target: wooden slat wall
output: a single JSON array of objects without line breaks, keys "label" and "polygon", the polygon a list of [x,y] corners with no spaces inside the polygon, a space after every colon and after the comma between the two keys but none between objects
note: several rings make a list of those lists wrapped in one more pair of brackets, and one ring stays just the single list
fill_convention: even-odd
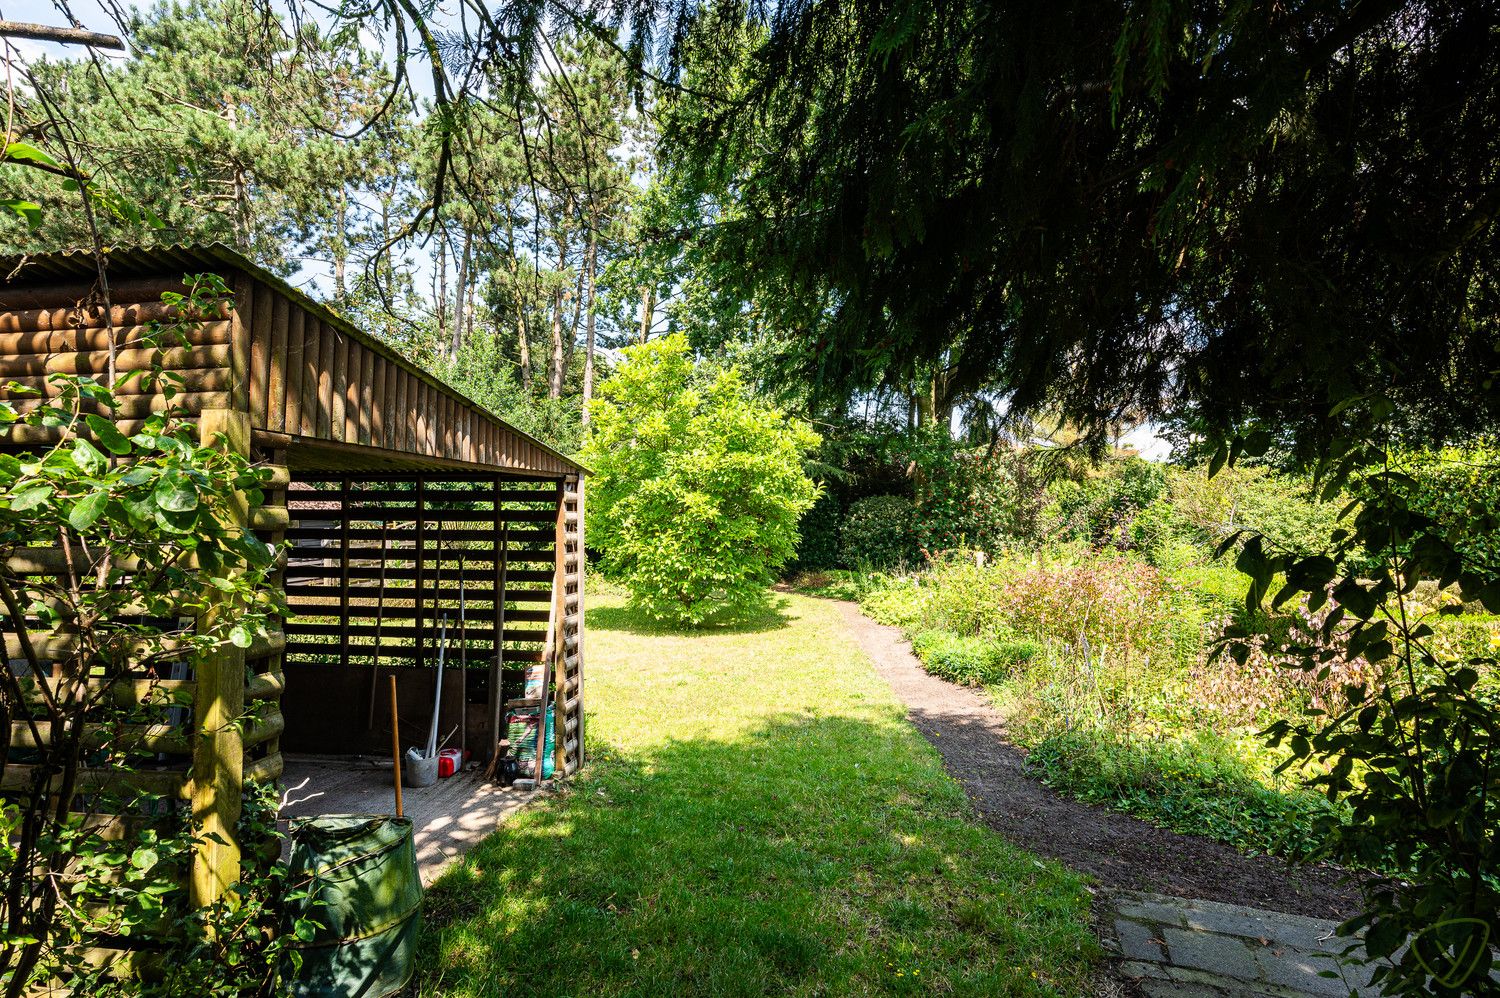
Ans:
[{"label": "wooden slat wall", "polygon": [[264,308],[270,317],[246,323],[251,338],[247,356],[250,367],[248,395],[252,428],[303,437],[556,477],[576,473],[577,468],[454,395],[412,367],[356,338],[339,324],[311,313],[272,286],[255,280],[245,295],[255,308]]},{"label": "wooden slat wall", "polygon": [[[418,481],[375,482],[340,478],[299,479],[286,495],[290,525],[284,536],[292,544],[286,574],[286,594],[295,616],[287,623],[287,655],[293,663],[339,662],[367,669],[373,662],[377,615],[382,616],[380,662],[387,665],[433,665],[438,621],[446,613],[453,631],[458,621],[460,560],[462,564],[468,662],[476,668],[486,667],[496,650],[498,559],[506,560],[499,538],[501,525],[508,527],[508,572],[500,602],[509,604],[502,633],[508,662],[540,661],[552,590],[556,483],[500,481],[488,477],[452,479],[430,476]],[[450,633],[449,660],[455,661],[459,641]],[[383,611],[380,590],[383,558],[386,583]]]}]

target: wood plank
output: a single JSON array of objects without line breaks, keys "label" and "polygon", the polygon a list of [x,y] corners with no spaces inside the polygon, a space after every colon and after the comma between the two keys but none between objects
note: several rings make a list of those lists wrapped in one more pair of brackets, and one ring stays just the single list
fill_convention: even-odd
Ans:
[{"label": "wood plank", "polygon": [[302,383],[302,401],[301,416],[295,431],[306,437],[315,436],[321,404],[320,385],[320,372],[322,368],[322,350],[324,331],[322,324],[311,316],[307,316],[304,326],[304,341]]},{"label": "wood plank", "polygon": [[398,415],[395,425],[396,435],[392,449],[409,451],[413,420],[411,415],[409,393],[411,378],[407,371],[398,368],[396,376],[395,390],[395,410]]},{"label": "wood plank", "polygon": [[314,357],[317,357],[317,342],[309,342],[305,311],[289,303],[288,318],[288,346],[286,376],[286,406],[283,426],[287,434],[301,434],[304,399],[309,386],[316,395],[316,380],[304,383],[308,367],[307,356],[310,346]]},{"label": "wood plank", "polygon": [[[190,750],[189,732],[179,724],[115,724],[107,730],[91,725],[82,737],[84,745],[93,749],[108,747],[113,749],[172,754],[187,754]],[[42,749],[50,745],[51,723],[46,721],[35,722],[40,742],[33,736],[30,725],[23,721],[16,721],[11,724],[10,749]]]},{"label": "wood plank", "polygon": [[285,431],[286,424],[286,391],[289,362],[288,353],[288,317],[290,304],[287,298],[278,292],[272,291],[270,329],[270,343],[267,378],[268,386],[266,419],[260,425],[277,432]]},{"label": "wood plank", "polygon": [[[333,664],[339,655],[336,643],[324,643],[291,641],[287,650],[289,661],[295,666],[316,658],[324,664]],[[395,660],[411,662],[413,668],[425,668],[430,653],[424,644],[408,645],[387,644],[383,643],[380,656],[383,666]],[[508,648],[505,652],[507,663],[540,663],[544,656],[544,649],[538,648]],[[373,652],[373,644],[367,647]]]},{"label": "wood plank", "polygon": [[365,350],[354,344],[349,361],[348,380],[341,385],[344,398],[344,421],[341,429],[342,439],[351,444],[359,442],[359,425],[360,387],[359,382],[362,376]]},{"label": "wood plank", "polygon": [[332,437],[342,442],[351,440],[346,431],[347,411],[345,388],[351,376],[350,355],[356,347],[351,338],[341,337],[340,345],[334,356],[331,426]]},{"label": "wood plank", "polygon": [[373,446],[382,447],[386,446],[386,394],[389,365],[385,357],[381,355],[373,355],[373,374],[371,378],[372,398],[370,415],[371,423],[370,442]]},{"label": "wood plank", "polygon": [[[435,598],[443,602],[457,603],[458,593],[456,588],[387,591],[386,606],[380,615],[387,621],[415,620],[420,610],[415,606],[391,606],[395,602],[415,602],[417,595],[428,604]],[[310,624],[317,617],[335,617],[338,613],[337,592],[330,587],[317,587],[320,591],[312,592],[313,587],[304,587],[297,592],[288,594],[289,605]],[[377,614],[377,597],[368,592],[358,597],[351,596],[350,620],[374,620]],[[493,597],[495,590],[487,587],[480,596],[466,585],[465,600],[477,614],[491,612],[496,602]],[[506,618],[511,623],[546,623],[549,611],[506,607]],[[550,597],[546,590],[520,590],[510,589],[502,603],[528,602],[532,604],[546,603]],[[398,600],[392,593],[406,593]],[[529,598],[517,600],[518,593]]]},{"label": "wood plank", "polygon": [[[412,594],[416,611],[414,618],[419,629],[423,624],[425,596],[424,591],[427,587],[426,565],[427,561],[426,548],[426,522],[425,517],[426,483],[422,478],[417,480],[415,546],[417,554],[414,577],[415,583]],[[425,645],[419,641],[416,651],[415,660],[418,667],[424,665]]]},{"label": "wood plank", "polygon": [[254,282],[248,274],[238,271],[233,277],[234,305],[231,315],[232,331],[229,365],[233,379],[230,391],[233,397],[233,409],[248,412],[250,408],[251,328],[254,306]]},{"label": "wood plank", "polygon": [[[241,812],[243,777],[243,749],[239,721],[245,702],[245,651],[227,643],[194,657],[196,693],[193,711],[197,738],[192,764],[192,814],[199,837],[188,882],[193,903],[200,907],[215,903],[239,877],[240,853],[235,831]],[[248,457],[250,446],[250,422],[248,413],[217,410],[205,413],[200,422],[200,436],[206,443],[221,434],[225,446]],[[232,603],[211,600],[197,623],[200,631],[220,625],[223,615],[236,612]]]},{"label": "wood plank", "polygon": [[244,783],[256,783],[263,784],[273,782],[280,778],[284,770],[284,759],[278,751],[243,767]]},{"label": "wood plank", "polygon": [[[554,512],[556,502],[555,489],[550,487],[534,489],[510,488],[496,491],[483,482],[468,482],[458,483],[468,487],[457,489],[440,487],[449,483],[432,478],[427,495],[429,503],[481,503],[493,506],[493,502],[545,504],[549,514]],[[381,502],[411,503],[414,497],[414,489],[381,488],[377,487],[365,488],[353,487],[346,498],[352,503]],[[344,496],[340,489],[314,488],[297,489],[291,498],[295,502],[317,502],[338,501]]]},{"label": "wood plank", "polygon": [[254,281],[252,291],[253,303],[250,326],[250,412],[253,425],[266,425],[269,386],[272,308],[273,296],[269,286],[262,282]]},{"label": "wood plank", "polygon": [[[169,798],[186,798],[191,791],[192,784],[186,772],[171,770],[125,770],[112,768],[82,770],[77,774],[76,791],[84,793],[106,791],[127,792],[131,790]],[[40,775],[36,766],[12,762],[7,764],[0,779],[0,792],[12,793],[30,791]],[[62,774],[55,774],[47,781],[51,789],[61,789]]]},{"label": "wood plank", "polygon": [[[135,370],[147,370],[158,366],[165,370],[179,371],[229,367],[231,359],[231,344],[214,344],[205,346],[141,348],[129,348],[115,352],[115,370],[120,373]],[[108,373],[110,354],[107,350],[71,352],[43,355],[0,355],[0,376],[7,379],[44,376],[57,373],[100,376]]]},{"label": "wood plank", "polygon": [[[441,599],[455,602],[459,596],[458,584],[451,588],[432,589],[431,579],[423,578],[421,587],[387,588],[386,593],[387,604],[411,599],[424,600]],[[296,582],[296,570],[290,569],[288,573],[294,580],[287,583],[287,596],[336,600],[326,604],[330,614],[336,611],[339,590],[331,585],[307,585]],[[505,601],[513,603],[545,603],[552,599],[552,592],[546,588],[517,588],[513,578],[505,593]],[[492,588],[469,587],[465,581],[465,595],[478,602],[489,602],[495,592]],[[303,612],[311,612],[312,603],[296,603]],[[391,606],[386,617],[395,617],[399,606]]]},{"label": "wood plank", "polygon": [[363,445],[370,445],[372,438],[372,422],[373,390],[376,378],[373,352],[362,349],[363,358],[360,367],[360,376],[355,385],[357,408],[357,424],[358,442]]},{"label": "wood plank", "polygon": [[323,439],[334,439],[332,428],[333,398],[335,393],[334,376],[335,355],[347,337],[334,324],[319,322],[322,340],[318,373],[319,395],[318,419],[312,433]]},{"label": "wood plank", "polygon": [[[321,579],[339,580],[343,574],[341,567],[320,564],[298,565],[293,561],[287,567],[288,580]],[[551,570],[530,570],[510,569],[509,580],[512,584],[520,582],[549,583],[555,579]],[[393,566],[386,568],[387,578],[394,581],[414,580],[422,577],[422,565],[407,567]],[[351,564],[347,572],[351,579],[376,580],[382,571],[378,564]],[[485,583],[489,582],[491,569],[479,562],[479,568],[466,565],[462,574],[466,585],[472,582]],[[459,571],[452,567],[443,567],[443,580],[456,583]],[[326,557],[337,556],[336,549],[323,549]],[[424,564],[430,564],[434,561],[430,550]]]},{"label": "wood plank", "polygon": [[148,340],[158,334],[158,327],[147,325],[127,325],[111,329],[99,328],[47,330],[0,334],[0,353],[9,356],[31,356],[44,357],[63,352],[108,352],[112,340],[117,349],[136,348],[226,345],[231,342],[232,324],[228,319],[191,324],[176,334],[153,344]]},{"label": "wood plank", "polygon": [[[54,332],[85,330],[121,329],[175,321],[179,314],[179,307],[160,301],[120,302],[112,288],[112,303],[107,322],[102,305],[82,307],[76,305],[58,306],[35,309],[8,309],[0,303],[0,336],[19,333]],[[228,307],[221,303],[216,319],[228,319]]]},{"label": "wood plank", "polygon": [[[296,640],[312,637],[324,637],[340,639],[328,646],[336,653],[343,655],[344,637],[373,638],[379,634],[382,638],[399,639],[414,639],[431,637],[430,628],[386,623],[382,625],[353,623],[316,623],[308,621],[300,621],[293,625]],[[510,642],[527,642],[542,643],[546,632],[540,629],[510,628],[503,632],[502,640]],[[467,640],[471,643],[494,641],[494,627],[479,624],[469,625],[466,621]],[[385,618],[410,619],[410,612],[398,618],[396,614],[386,613]],[[364,615],[364,619],[374,620],[374,612]],[[449,601],[457,602],[456,589]],[[450,633],[450,642],[457,645],[457,640]],[[347,667],[347,657],[340,663]],[[350,645],[355,651],[359,646]],[[337,606],[329,609],[337,611]]]},{"label": "wood plank", "polygon": [[[253,676],[246,682],[246,700],[268,700],[279,699],[285,692],[285,678],[283,672],[266,673]],[[285,649],[285,640],[281,647]]]},{"label": "wood plank", "polygon": [[[339,579],[341,594],[341,664],[346,668],[348,664],[349,612],[350,552],[348,534],[348,518],[341,522],[340,543],[340,572]],[[347,478],[342,482],[340,503],[346,503],[349,483]]]},{"label": "wood plank", "polygon": [[[428,517],[455,523],[493,523],[499,521],[540,524],[555,521],[555,513],[547,509],[524,509],[507,508],[498,512],[486,509],[440,509],[427,511]],[[298,509],[294,492],[289,498],[295,519],[313,521],[338,521],[343,519],[376,522],[382,519],[416,520],[416,508],[412,506],[388,506],[375,509]]]},{"label": "wood plank", "polygon": [[[113,411],[102,405],[81,405],[81,411],[86,414],[112,415],[118,420],[141,420],[153,414],[170,411],[189,417],[195,416],[206,408],[229,408],[233,399],[228,392],[189,392],[178,392],[171,400],[161,394],[118,396]],[[26,413],[50,403],[47,399],[31,398],[12,403],[17,412]]]},{"label": "wood plank", "polygon": [[248,749],[280,736],[285,730],[285,719],[279,709],[273,709],[270,713],[254,718],[246,727],[243,736],[243,748]]},{"label": "wood plank", "polygon": [[[54,398],[61,394],[63,388],[48,381],[47,376],[6,377],[0,380],[0,398],[11,399]],[[183,372],[188,390],[195,392],[213,392],[227,390],[230,380],[230,373],[227,368],[214,368]],[[156,385],[146,385],[140,378],[130,378],[114,392],[118,396],[159,395],[160,387]],[[30,391],[12,391],[6,386],[13,381],[21,388]]]}]

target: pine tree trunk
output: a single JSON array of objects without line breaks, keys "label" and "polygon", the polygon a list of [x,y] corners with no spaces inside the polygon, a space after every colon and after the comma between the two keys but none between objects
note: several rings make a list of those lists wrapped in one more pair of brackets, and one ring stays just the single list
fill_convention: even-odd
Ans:
[{"label": "pine tree trunk", "polygon": [[530,396],[532,385],[532,366],[530,352],[528,331],[521,297],[518,292],[515,296],[517,315],[516,319],[519,357],[520,379],[523,390]]},{"label": "pine tree trunk", "polygon": [[345,189],[340,188],[337,204],[336,226],[331,249],[334,274],[334,288],[336,300],[342,302],[347,300],[346,272],[348,251],[347,228],[347,198]]},{"label": "pine tree trunk", "polygon": [[519,270],[519,260],[515,251],[514,230],[511,222],[507,221],[506,231],[512,294],[515,308],[520,382],[523,390],[529,398],[532,390],[532,365],[529,338],[529,328],[526,319],[525,301],[521,289]]},{"label": "pine tree trunk", "polygon": [[551,318],[551,331],[548,386],[548,398],[561,398],[563,377],[562,316],[564,305],[564,291],[559,288],[554,291]]},{"label": "pine tree trunk", "polygon": [[656,302],[655,286],[648,286],[643,289],[644,295],[642,309],[639,344],[643,344],[647,342],[653,322]]},{"label": "pine tree trunk", "polygon": [[[566,293],[560,282],[554,292],[552,305],[548,392],[551,399],[561,398],[565,376],[565,351],[563,339],[563,312],[566,302]],[[558,244],[558,264],[557,269],[560,276],[566,267],[566,243],[559,237]]]},{"label": "pine tree trunk", "polygon": [[437,315],[438,341],[441,345],[447,338],[447,243],[445,235],[439,239],[439,258],[437,304]]},{"label": "pine tree trunk", "polygon": [[577,344],[579,327],[582,320],[585,294],[586,268],[581,268],[574,290],[574,310],[571,322],[567,328],[567,334],[564,338],[564,371],[571,369],[571,364]]}]

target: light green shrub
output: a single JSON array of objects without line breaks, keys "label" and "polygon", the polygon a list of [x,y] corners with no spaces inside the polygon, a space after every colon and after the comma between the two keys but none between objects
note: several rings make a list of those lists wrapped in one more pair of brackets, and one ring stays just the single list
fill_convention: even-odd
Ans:
[{"label": "light green shrub", "polygon": [[792,556],[798,537],[797,522],[817,497],[817,488],[803,472],[804,458],[819,440],[811,430],[752,397],[736,371],[696,371],[684,336],[674,335],[625,351],[625,359],[601,385],[591,407],[591,428],[583,460],[593,468],[587,512],[590,543],[602,550],[600,568],[628,588],[632,602],[657,619],[697,625],[717,614],[744,614],[764,606],[777,570]]}]

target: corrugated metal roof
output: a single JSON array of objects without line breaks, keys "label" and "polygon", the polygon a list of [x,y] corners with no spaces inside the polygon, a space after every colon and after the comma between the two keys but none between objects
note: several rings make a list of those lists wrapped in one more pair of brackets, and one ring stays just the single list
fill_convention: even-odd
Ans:
[{"label": "corrugated metal roof", "polygon": [[[410,370],[440,390],[470,406],[514,434],[530,442],[577,471],[588,474],[589,469],[527,433],[504,421],[436,376],[396,353],[390,346],[354,326],[344,316],[223,243],[105,247],[106,275],[117,278],[147,277],[179,271],[186,274],[221,266],[240,270],[265,283],[320,318],[399,365]],[[0,282],[10,286],[43,286],[64,281],[94,281],[99,269],[93,250],[71,249],[46,253],[0,255]]]}]

